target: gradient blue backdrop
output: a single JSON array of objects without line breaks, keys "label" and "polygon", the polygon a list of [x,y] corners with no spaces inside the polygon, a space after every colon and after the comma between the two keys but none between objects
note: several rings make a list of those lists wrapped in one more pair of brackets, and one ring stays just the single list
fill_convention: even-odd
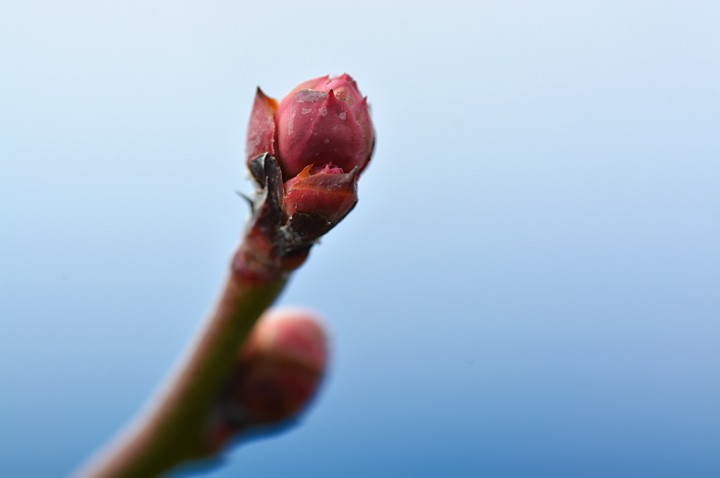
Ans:
[{"label": "gradient blue backdrop", "polygon": [[715,1],[568,1],[308,2],[0,0],[0,477],[65,476],[137,411],[188,341],[214,298],[248,211],[234,191],[252,189],[243,169],[243,137],[256,84],[278,97],[302,80],[328,73],[351,72],[371,101],[378,134],[376,157],[360,185],[360,206],[313,253],[280,302],[307,305],[324,312],[332,331],[334,363],[322,393],[297,430],[236,449],[212,477],[664,477],[720,477],[720,4]]}]

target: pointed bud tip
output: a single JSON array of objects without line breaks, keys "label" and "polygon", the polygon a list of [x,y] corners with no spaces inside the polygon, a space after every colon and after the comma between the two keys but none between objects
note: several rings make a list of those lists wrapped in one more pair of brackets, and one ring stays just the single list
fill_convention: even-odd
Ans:
[{"label": "pointed bud tip", "polygon": [[278,101],[264,93],[264,92],[259,85],[256,89],[256,101],[260,102],[269,106],[273,112],[277,109],[278,105]]}]

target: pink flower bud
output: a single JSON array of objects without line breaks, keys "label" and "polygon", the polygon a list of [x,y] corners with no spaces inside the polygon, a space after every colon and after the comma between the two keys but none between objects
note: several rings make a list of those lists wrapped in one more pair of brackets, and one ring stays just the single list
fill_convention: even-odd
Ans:
[{"label": "pink flower bud", "polygon": [[273,423],[293,416],[306,407],[317,390],[325,371],[327,359],[327,340],[321,325],[306,311],[275,312],[280,320],[261,322],[243,353],[240,360],[241,368],[235,383],[235,389],[231,396],[238,403],[242,405],[251,424],[257,425]]},{"label": "pink flower bud", "polygon": [[373,151],[375,136],[366,98],[361,95],[354,80],[347,73],[337,77],[320,77],[301,83],[279,104],[258,89],[250,119],[246,152],[249,169],[258,187],[256,199],[252,202],[253,214],[245,240],[233,260],[233,271],[247,281],[267,281],[297,269],[306,258],[311,247],[326,233],[339,223],[357,202],[357,179],[370,160]]},{"label": "pink flower bud", "polygon": [[374,131],[366,99],[360,93],[354,80],[347,73],[337,77],[322,77],[306,81],[297,86],[279,105],[258,90],[252,114],[248,133],[247,154],[249,162],[266,152],[275,156],[281,167],[286,180],[298,174],[309,165],[318,168],[331,164],[347,173],[357,167],[361,172],[369,162],[374,147]]},{"label": "pink flower bud", "polygon": [[206,425],[208,453],[215,453],[226,446],[232,438],[251,429],[280,423],[296,416],[308,405],[317,391],[325,372],[328,354],[327,337],[315,313],[296,309],[289,309],[284,311],[271,311],[257,325],[240,352],[237,361],[213,407],[213,411]]}]

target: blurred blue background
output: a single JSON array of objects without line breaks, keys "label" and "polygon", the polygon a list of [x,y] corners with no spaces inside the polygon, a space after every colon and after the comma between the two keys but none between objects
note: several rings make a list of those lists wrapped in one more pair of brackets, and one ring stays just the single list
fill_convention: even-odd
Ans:
[{"label": "blurred blue background", "polygon": [[66,475],[132,416],[172,365],[214,299],[249,211],[234,191],[252,191],[243,166],[245,128],[256,85],[279,98],[300,81],[328,73],[351,73],[371,100],[378,136],[377,155],[361,181],[359,206],[315,251],[280,301],[322,310],[332,331],[334,364],[320,396],[296,430],[235,449],[212,477],[720,477],[720,3],[713,1],[517,1],[367,2],[95,1],[0,1],[0,476],[46,477]]}]

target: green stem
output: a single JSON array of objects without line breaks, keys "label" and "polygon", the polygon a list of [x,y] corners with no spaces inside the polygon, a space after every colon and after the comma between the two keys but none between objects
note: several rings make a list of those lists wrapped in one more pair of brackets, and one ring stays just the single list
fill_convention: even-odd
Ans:
[{"label": "green stem", "polygon": [[281,292],[287,280],[287,274],[276,274],[274,278],[259,280],[234,271],[228,279],[215,309],[208,318],[196,341],[165,389],[154,403],[118,441],[118,442],[80,473],[81,477],[104,478],[139,478],[159,476],[182,462],[202,456],[207,447],[203,431],[209,411],[220,387],[229,374],[241,347],[258,318],[273,302]]}]

